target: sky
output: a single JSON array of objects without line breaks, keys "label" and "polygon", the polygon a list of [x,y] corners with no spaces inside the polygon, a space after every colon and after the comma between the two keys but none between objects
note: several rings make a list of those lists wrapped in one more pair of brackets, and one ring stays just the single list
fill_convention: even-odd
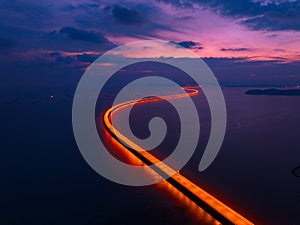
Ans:
[{"label": "sky", "polygon": [[138,0],[62,0],[58,1],[50,0],[1,0],[0,5],[0,56],[1,80],[0,87],[10,88],[35,87],[49,87],[53,86],[62,87],[75,85],[87,66],[104,52],[122,44],[137,40],[158,39],[174,42],[190,49],[203,58],[213,71],[221,84],[229,86],[295,86],[300,85],[300,0],[210,0],[150,0],[146,1]]}]

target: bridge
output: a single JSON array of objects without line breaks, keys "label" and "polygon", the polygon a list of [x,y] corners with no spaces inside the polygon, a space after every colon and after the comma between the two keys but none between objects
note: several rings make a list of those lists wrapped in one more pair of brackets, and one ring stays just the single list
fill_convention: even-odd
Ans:
[{"label": "bridge", "polygon": [[128,138],[112,125],[112,118],[115,113],[132,105],[148,103],[158,101],[165,99],[183,98],[197,95],[200,92],[197,90],[198,86],[196,87],[183,87],[186,93],[157,97],[152,97],[124,102],[111,107],[104,114],[103,120],[105,127],[108,132],[127,152],[135,157],[146,165],[151,167],[154,173],[162,177],[168,177],[166,181],[184,195],[222,224],[229,225],[253,225],[253,223],[211,195],[194,183],[164,163],[152,154],[138,145]]}]

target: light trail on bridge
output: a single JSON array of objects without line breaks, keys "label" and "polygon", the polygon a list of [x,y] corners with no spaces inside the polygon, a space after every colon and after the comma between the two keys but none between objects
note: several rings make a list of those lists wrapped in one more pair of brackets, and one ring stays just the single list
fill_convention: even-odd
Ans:
[{"label": "light trail on bridge", "polygon": [[151,166],[151,169],[157,174],[162,177],[169,177],[166,181],[193,202],[203,209],[222,224],[247,225],[253,225],[253,223],[211,195],[179,173],[150,153],[128,138],[112,125],[112,120],[113,114],[130,106],[137,104],[142,104],[171,99],[189,97],[197,95],[200,91],[195,88],[200,88],[198,85],[193,87],[186,87],[182,88],[187,93],[156,97],[152,97],[124,102],[111,107],[104,114],[103,120],[106,128],[109,133],[122,148],[127,150],[132,156],[141,161],[146,165]]}]

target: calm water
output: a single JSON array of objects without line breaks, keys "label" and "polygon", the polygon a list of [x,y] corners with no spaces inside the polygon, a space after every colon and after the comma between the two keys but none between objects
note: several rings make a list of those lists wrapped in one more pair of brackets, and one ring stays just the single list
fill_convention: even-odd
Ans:
[{"label": "calm water", "polygon": [[[0,223],[12,225],[18,224],[29,225],[52,224],[137,224],[160,224],[195,224],[199,221],[181,200],[177,198],[167,189],[158,185],[147,187],[128,187],[112,183],[99,176],[88,166],[81,156],[74,140],[71,121],[72,91],[44,91],[20,93],[1,93],[1,140],[0,147],[2,155],[1,159],[1,200]],[[201,173],[196,170],[209,134],[209,113],[203,99],[199,99],[198,109],[201,114],[201,138],[197,151],[182,173],[251,220],[260,224],[283,224],[300,225],[300,179],[292,175],[291,170],[300,164],[299,138],[300,130],[300,97],[262,96],[251,96],[243,94],[246,89],[240,88],[224,88],[228,114],[228,126],[223,146],[217,158],[207,171]],[[155,104],[156,109],[163,109],[163,105]],[[163,153],[169,154],[166,144]],[[143,109],[137,109],[136,114],[142,113]],[[142,120],[141,116],[136,120]]]}]

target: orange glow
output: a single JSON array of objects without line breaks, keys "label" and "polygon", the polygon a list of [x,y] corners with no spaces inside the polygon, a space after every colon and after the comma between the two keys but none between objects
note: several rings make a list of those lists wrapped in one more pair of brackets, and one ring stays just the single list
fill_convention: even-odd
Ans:
[{"label": "orange glow", "polygon": [[[178,98],[182,98],[196,95],[200,92],[194,88],[200,88],[197,86],[195,87],[186,87],[182,88],[186,91],[186,93],[166,96],[145,98],[140,100],[134,100],[121,103],[114,106],[110,108],[105,112],[104,117],[104,124],[110,133],[117,137],[118,141],[111,136],[110,138],[112,142],[133,159],[137,160],[139,162],[138,165],[147,165],[144,163],[128,149],[127,150],[126,146],[130,147],[130,149],[143,158],[147,159],[152,164],[163,174],[167,174],[170,178],[161,183],[169,183],[168,187],[172,190],[176,189],[176,193],[180,192],[184,200],[191,202],[192,199],[185,194],[187,192],[195,198],[199,199],[211,208],[215,212],[224,217],[233,224],[240,225],[240,224],[247,225],[254,224],[248,220],[232,209],[227,206],[221,202],[192,182],[167,165],[146,150],[141,147],[128,138],[119,131],[112,125],[111,120],[114,113],[127,107],[136,104],[140,104],[170,99]],[[196,202],[190,205],[194,207],[199,208],[199,212],[203,211],[200,207],[195,204]],[[211,220],[211,215],[207,215],[209,220],[214,221],[213,224],[220,224],[214,220]],[[181,189],[187,190],[185,193],[179,190],[178,187],[179,185]],[[160,176],[159,173],[152,170],[155,174]],[[168,180],[172,178],[172,182]]]},{"label": "orange glow", "polygon": [[113,137],[104,129],[103,136],[104,134],[104,139],[105,143],[109,145],[110,150],[117,150],[120,157],[127,163],[134,166],[145,166],[145,164],[133,154],[125,147],[120,143]]},{"label": "orange glow", "polygon": [[192,201],[181,192],[165,180],[157,184],[155,186],[163,191],[166,191],[173,197],[174,201],[178,202],[184,207],[186,207],[186,210],[187,214],[191,216],[195,222],[199,222],[199,224],[208,225],[220,225],[221,223],[219,222],[204,210]]},{"label": "orange glow", "polygon": [[99,65],[101,66],[108,67],[115,65],[112,63],[100,63]]}]

